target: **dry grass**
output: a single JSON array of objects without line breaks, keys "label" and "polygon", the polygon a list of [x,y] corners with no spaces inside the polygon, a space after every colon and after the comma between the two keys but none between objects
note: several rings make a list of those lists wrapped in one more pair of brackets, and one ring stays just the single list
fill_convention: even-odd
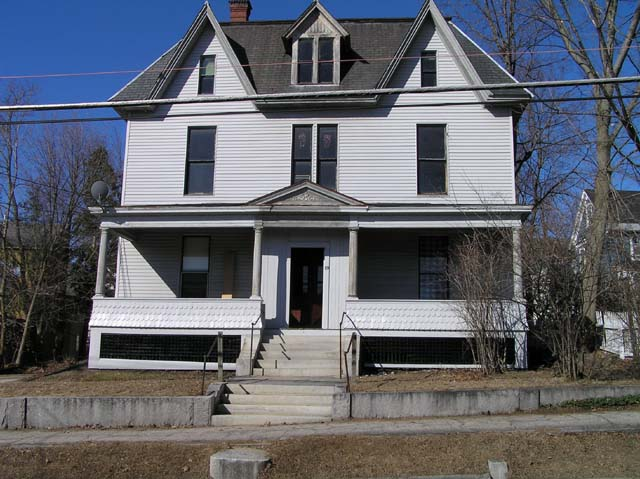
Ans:
[{"label": "dry grass", "polygon": [[[29,380],[0,384],[0,397],[35,396],[67,396],[86,397],[109,396],[180,396],[201,395],[202,372],[180,371],[116,371],[88,370],[84,368],[67,371],[49,376],[36,377]],[[208,372],[206,378],[205,385],[217,381],[217,373]]]},{"label": "dry grass", "polygon": [[478,370],[426,370],[373,375],[360,377],[352,382],[352,392],[404,392],[482,389],[501,389],[531,387],[603,385],[622,385],[627,384],[640,385],[640,379],[597,380],[593,379],[571,382],[555,375],[553,371],[548,369],[535,371],[512,371],[501,375],[485,376]]},{"label": "dry grass", "polygon": [[[539,432],[502,434],[460,434],[440,436],[342,437],[303,438],[259,444],[242,444],[267,450],[273,458],[273,466],[266,474],[267,479],[280,479],[397,477],[438,474],[476,474],[486,472],[487,459],[500,459],[509,461],[515,479],[622,477],[640,477],[640,435],[615,433],[585,434],[551,434]],[[206,445],[113,443],[109,444],[81,444],[73,446],[27,449],[0,449],[0,478],[61,478],[89,476],[93,479],[122,478],[207,478],[209,456],[216,451],[227,448],[230,444],[219,443]]]}]

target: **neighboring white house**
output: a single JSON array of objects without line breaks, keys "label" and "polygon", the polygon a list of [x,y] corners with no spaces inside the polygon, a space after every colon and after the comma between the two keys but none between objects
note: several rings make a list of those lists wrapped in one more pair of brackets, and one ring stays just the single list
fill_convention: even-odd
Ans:
[{"label": "neighboring white house", "polygon": [[[220,24],[206,3],[183,38],[111,99],[118,101],[181,99],[184,103],[121,106],[118,111],[128,123],[121,206],[110,210],[93,209],[101,217],[101,258],[90,328],[90,368],[198,369],[219,330],[224,334],[225,367],[247,373],[247,361],[257,357],[261,375],[272,373],[283,364],[260,358],[259,343],[288,334],[318,339],[315,349],[328,348],[336,355],[345,346],[337,341],[357,331],[362,363],[388,367],[471,366],[473,361],[466,339],[471,335],[460,315],[460,302],[446,279],[455,246],[473,228],[510,228],[518,245],[519,229],[530,208],[515,203],[513,124],[532,96],[524,89],[377,94],[375,89],[466,86],[517,82],[438,10],[434,2],[427,0],[414,19],[336,19],[316,0],[294,21],[247,21],[251,8],[249,0],[230,0],[233,22]],[[104,297],[104,264],[108,234],[119,236],[115,299]],[[526,330],[516,319],[513,328],[504,333],[514,367],[526,368]],[[521,298],[520,279],[514,267],[513,298]],[[513,303],[513,318],[522,318],[523,308]],[[335,96],[308,96],[308,92],[338,92]],[[318,360],[317,375],[331,374]],[[252,323],[255,327],[254,346],[250,351]],[[519,250],[513,249],[514,266],[518,264]],[[227,97],[222,102],[199,101]]]},{"label": "neighboring white house", "polygon": [[[640,191],[613,190],[611,195],[609,216],[603,261],[604,268],[608,271],[614,273],[620,278],[625,278],[629,281],[637,281],[640,276]],[[599,327],[603,329],[602,348],[623,358],[632,357],[629,326],[633,321],[629,319],[637,316],[640,311],[623,311],[619,304],[615,310],[599,310],[596,314],[596,319]],[[594,190],[585,190],[582,194],[575,221],[572,241],[580,255],[585,249],[586,234],[590,226],[594,208]]]}]

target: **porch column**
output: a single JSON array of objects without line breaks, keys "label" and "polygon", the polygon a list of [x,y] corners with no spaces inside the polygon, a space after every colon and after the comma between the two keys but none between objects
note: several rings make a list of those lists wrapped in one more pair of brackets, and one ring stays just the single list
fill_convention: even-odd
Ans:
[{"label": "porch column", "polygon": [[254,226],[254,240],[253,263],[252,290],[252,294],[251,299],[261,299],[261,283],[262,249],[262,239],[263,227],[261,223]]},{"label": "porch column", "polygon": [[521,247],[521,226],[517,226],[512,229],[512,233],[513,241],[512,239],[513,253],[513,299],[519,300],[523,298],[523,291]]},{"label": "porch column", "polygon": [[349,227],[349,281],[348,298],[358,298],[357,279],[358,253],[358,227]]},{"label": "porch column", "polygon": [[108,228],[101,228],[101,232],[99,248],[95,294],[96,297],[104,297],[105,293],[106,262],[107,251],[108,247]]}]

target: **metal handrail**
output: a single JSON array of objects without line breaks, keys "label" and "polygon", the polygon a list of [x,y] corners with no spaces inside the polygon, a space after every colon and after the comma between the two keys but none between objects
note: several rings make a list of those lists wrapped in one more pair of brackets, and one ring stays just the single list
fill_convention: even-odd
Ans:
[{"label": "metal handrail", "polygon": [[250,354],[249,362],[250,360],[249,371],[251,377],[253,375],[254,365],[253,347],[254,341],[254,329],[257,324],[262,320],[263,315],[262,310],[261,312],[255,321],[251,323],[251,332],[250,345],[249,356]]},{"label": "metal handrail", "polygon": [[223,366],[222,368],[223,360],[223,332],[219,331],[215,339],[212,343],[210,349],[209,347],[208,353],[204,355],[203,360],[203,365],[201,387],[201,392],[203,396],[205,393],[205,382],[207,359],[212,353],[215,346],[218,346],[217,356],[218,354],[218,378],[220,382],[223,377]]},{"label": "metal handrail", "polygon": [[345,318],[349,320],[358,334],[363,337],[362,333],[351,317],[344,310],[341,320],[339,324],[339,346],[340,368],[340,378],[344,377],[343,376],[343,353],[344,355],[344,364],[347,374],[347,380],[349,384],[348,369],[348,364],[346,356],[349,350],[351,350],[353,339],[354,341],[355,332],[353,333],[348,347],[346,351],[343,351],[342,338],[342,334],[343,326]]},{"label": "metal handrail", "polygon": [[[353,356],[355,354],[355,350],[354,345],[357,341],[357,336],[355,332],[353,332],[347,348],[344,352],[345,370],[347,383],[346,388],[346,393],[350,393],[351,389],[350,388],[350,378],[348,364],[348,354],[351,350]],[[354,366],[352,363],[352,367]]]}]

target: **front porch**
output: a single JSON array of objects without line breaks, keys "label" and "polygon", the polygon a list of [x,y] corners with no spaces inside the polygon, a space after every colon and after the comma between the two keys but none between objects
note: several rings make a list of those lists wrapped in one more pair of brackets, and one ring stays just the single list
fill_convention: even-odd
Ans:
[{"label": "front porch", "polygon": [[[233,207],[185,207],[130,208],[103,215],[100,255],[92,318],[90,367],[181,369],[201,369],[202,346],[222,331],[232,353],[224,368],[233,369],[241,362],[253,362],[263,330],[296,329],[309,336],[335,336],[338,355],[337,335],[358,331],[360,337],[377,338],[378,344],[388,338],[426,338],[413,349],[458,347],[471,335],[460,314],[460,294],[448,283],[447,267],[455,258],[455,248],[474,228],[511,229],[516,246],[521,212],[510,213],[499,222],[480,211],[462,214],[440,208],[396,211],[392,208],[370,208],[348,198],[349,204],[336,204],[342,195],[332,192],[329,198],[320,196],[319,187],[304,185],[305,192],[267,198],[232,213]],[[105,298],[106,248],[109,233],[120,236],[114,298]],[[522,328],[501,332],[514,339],[514,367],[527,366]],[[519,251],[514,247],[509,299],[520,296]],[[417,362],[413,366],[473,366],[463,359],[451,361],[451,356],[430,356],[436,360],[433,364]],[[381,364],[390,367],[410,367],[404,362]]]}]

